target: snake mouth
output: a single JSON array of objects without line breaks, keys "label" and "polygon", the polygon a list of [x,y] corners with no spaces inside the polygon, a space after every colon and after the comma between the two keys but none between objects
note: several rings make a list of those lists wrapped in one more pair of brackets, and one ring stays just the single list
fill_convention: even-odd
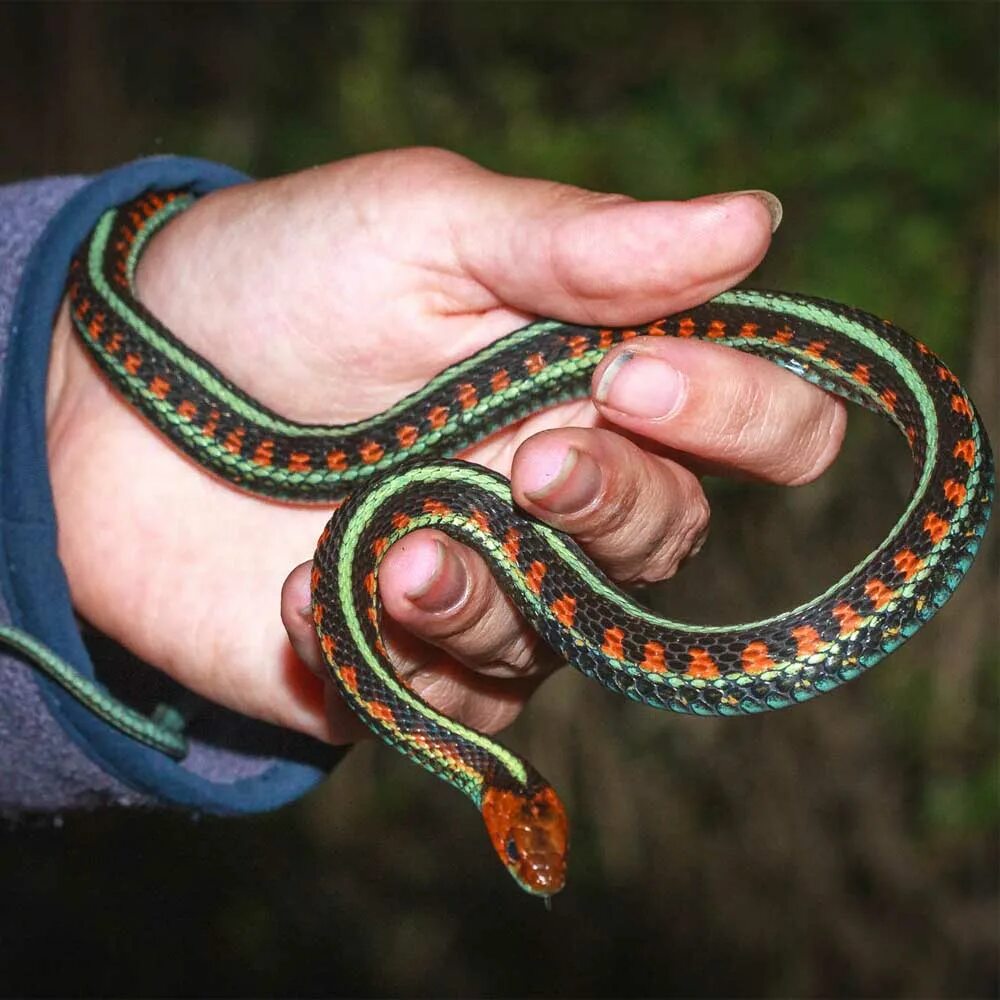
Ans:
[{"label": "snake mouth", "polygon": [[491,787],[484,794],[481,807],[485,824],[498,857],[521,888],[532,895],[551,897],[565,886],[568,843],[568,825],[565,810],[552,787],[544,785],[534,791],[524,792]]}]

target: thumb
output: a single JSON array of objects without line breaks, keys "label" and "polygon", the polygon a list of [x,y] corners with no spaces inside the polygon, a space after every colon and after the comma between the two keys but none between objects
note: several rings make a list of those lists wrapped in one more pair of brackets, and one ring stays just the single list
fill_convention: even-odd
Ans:
[{"label": "thumb", "polygon": [[465,196],[452,200],[450,226],[460,263],[466,271],[508,307],[573,322],[616,325],[646,320],[698,304],[740,281],[761,261],[781,218],[781,204],[774,195],[761,191],[714,195],[687,201],[637,202],[620,195],[604,195],[560,184],[508,177],[477,168],[463,187]]}]

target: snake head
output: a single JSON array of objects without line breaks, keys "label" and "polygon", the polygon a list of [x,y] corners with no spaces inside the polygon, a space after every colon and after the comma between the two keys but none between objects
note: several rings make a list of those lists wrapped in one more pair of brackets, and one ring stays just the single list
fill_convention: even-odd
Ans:
[{"label": "snake head", "polygon": [[568,825],[565,809],[551,786],[545,785],[527,793],[492,787],[485,792],[481,805],[482,814],[492,843],[502,863],[522,889],[534,895],[549,897],[562,889],[565,883],[568,842]]}]

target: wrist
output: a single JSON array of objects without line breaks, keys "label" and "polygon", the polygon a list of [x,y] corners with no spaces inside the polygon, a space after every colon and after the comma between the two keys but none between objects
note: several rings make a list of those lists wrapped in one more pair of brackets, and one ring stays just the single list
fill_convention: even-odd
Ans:
[{"label": "wrist", "polygon": [[67,299],[64,295],[53,325],[51,344],[45,387],[45,412],[46,440],[50,466],[55,465],[69,422],[70,400],[72,396],[72,386],[79,373],[79,355],[74,337]]}]

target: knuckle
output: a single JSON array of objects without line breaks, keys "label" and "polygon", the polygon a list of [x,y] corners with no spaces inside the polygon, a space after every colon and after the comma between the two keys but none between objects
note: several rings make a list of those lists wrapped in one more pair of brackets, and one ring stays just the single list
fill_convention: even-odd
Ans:
[{"label": "knuckle", "polygon": [[710,518],[710,509],[707,499],[692,475],[692,483],[685,486],[682,502],[674,509],[673,516],[658,525],[658,531],[651,538],[647,551],[628,582],[646,584],[668,579],[676,573],[685,559],[696,553],[702,546],[707,535]]},{"label": "knuckle", "polygon": [[534,672],[537,660],[538,640],[534,633],[521,630],[518,634],[503,641],[496,649],[487,651],[485,656],[479,662],[480,669],[486,672],[517,677],[528,676]]},{"label": "knuckle", "polygon": [[805,426],[803,436],[799,446],[790,450],[788,464],[781,481],[793,486],[803,485],[814,480],[828,468],[839,451],[846,427],[846,407],[833,397],[826,395],[820,401],[819,410]]},{"label": "knuckle", "polygon": [[839,448],[846,411],[834,398],[812,386],[796,381],[792,389],[755,373],[733,380],[725,406],[713,411],[719,413],[715,434],[718,450],[728,462],[773,482],[796,486],[814,479],[829,465]]},{"label": "knuckle", "polygon": [[754,456],[760,450],[761,438],[771,434],[775,407],[773,394],[754,376],[737,379],[731,386],[729,404],[721,409],[721,418],[716,432],[721,446],[731,459],[738,462]]},{"label": "knuckle", "polygon": [[537,636],[524,626],[509,600],[498,589],[491,576],[487,574],[485,579],[478,579],[470,586],[466,601],[452,612],[439,617],[433,624],[434,634],[430,638],[464,663],[482,672],[520,676],[530,673],[534,669]]},{"label": "knuckle", "polygon": [[461,169],[470,165],[471,161],[461,154],[441,147],[431,146],[416,146],[397,151],[396,155],[403,159],[407,167],[416,171],[436,171],[444,169]]},{"label": "knuckle", "polygon": [[637,476],[630,474],[622,476],[615,476],[613,481],[606,486],[606,494],[602,502],[596,504],[588,511],[585,519],[586,523],[575,533],[580,541],[585,544],[617,536],[629,530],[637,523],[642,523],[645,512],[640,503],[644,492]]}]

